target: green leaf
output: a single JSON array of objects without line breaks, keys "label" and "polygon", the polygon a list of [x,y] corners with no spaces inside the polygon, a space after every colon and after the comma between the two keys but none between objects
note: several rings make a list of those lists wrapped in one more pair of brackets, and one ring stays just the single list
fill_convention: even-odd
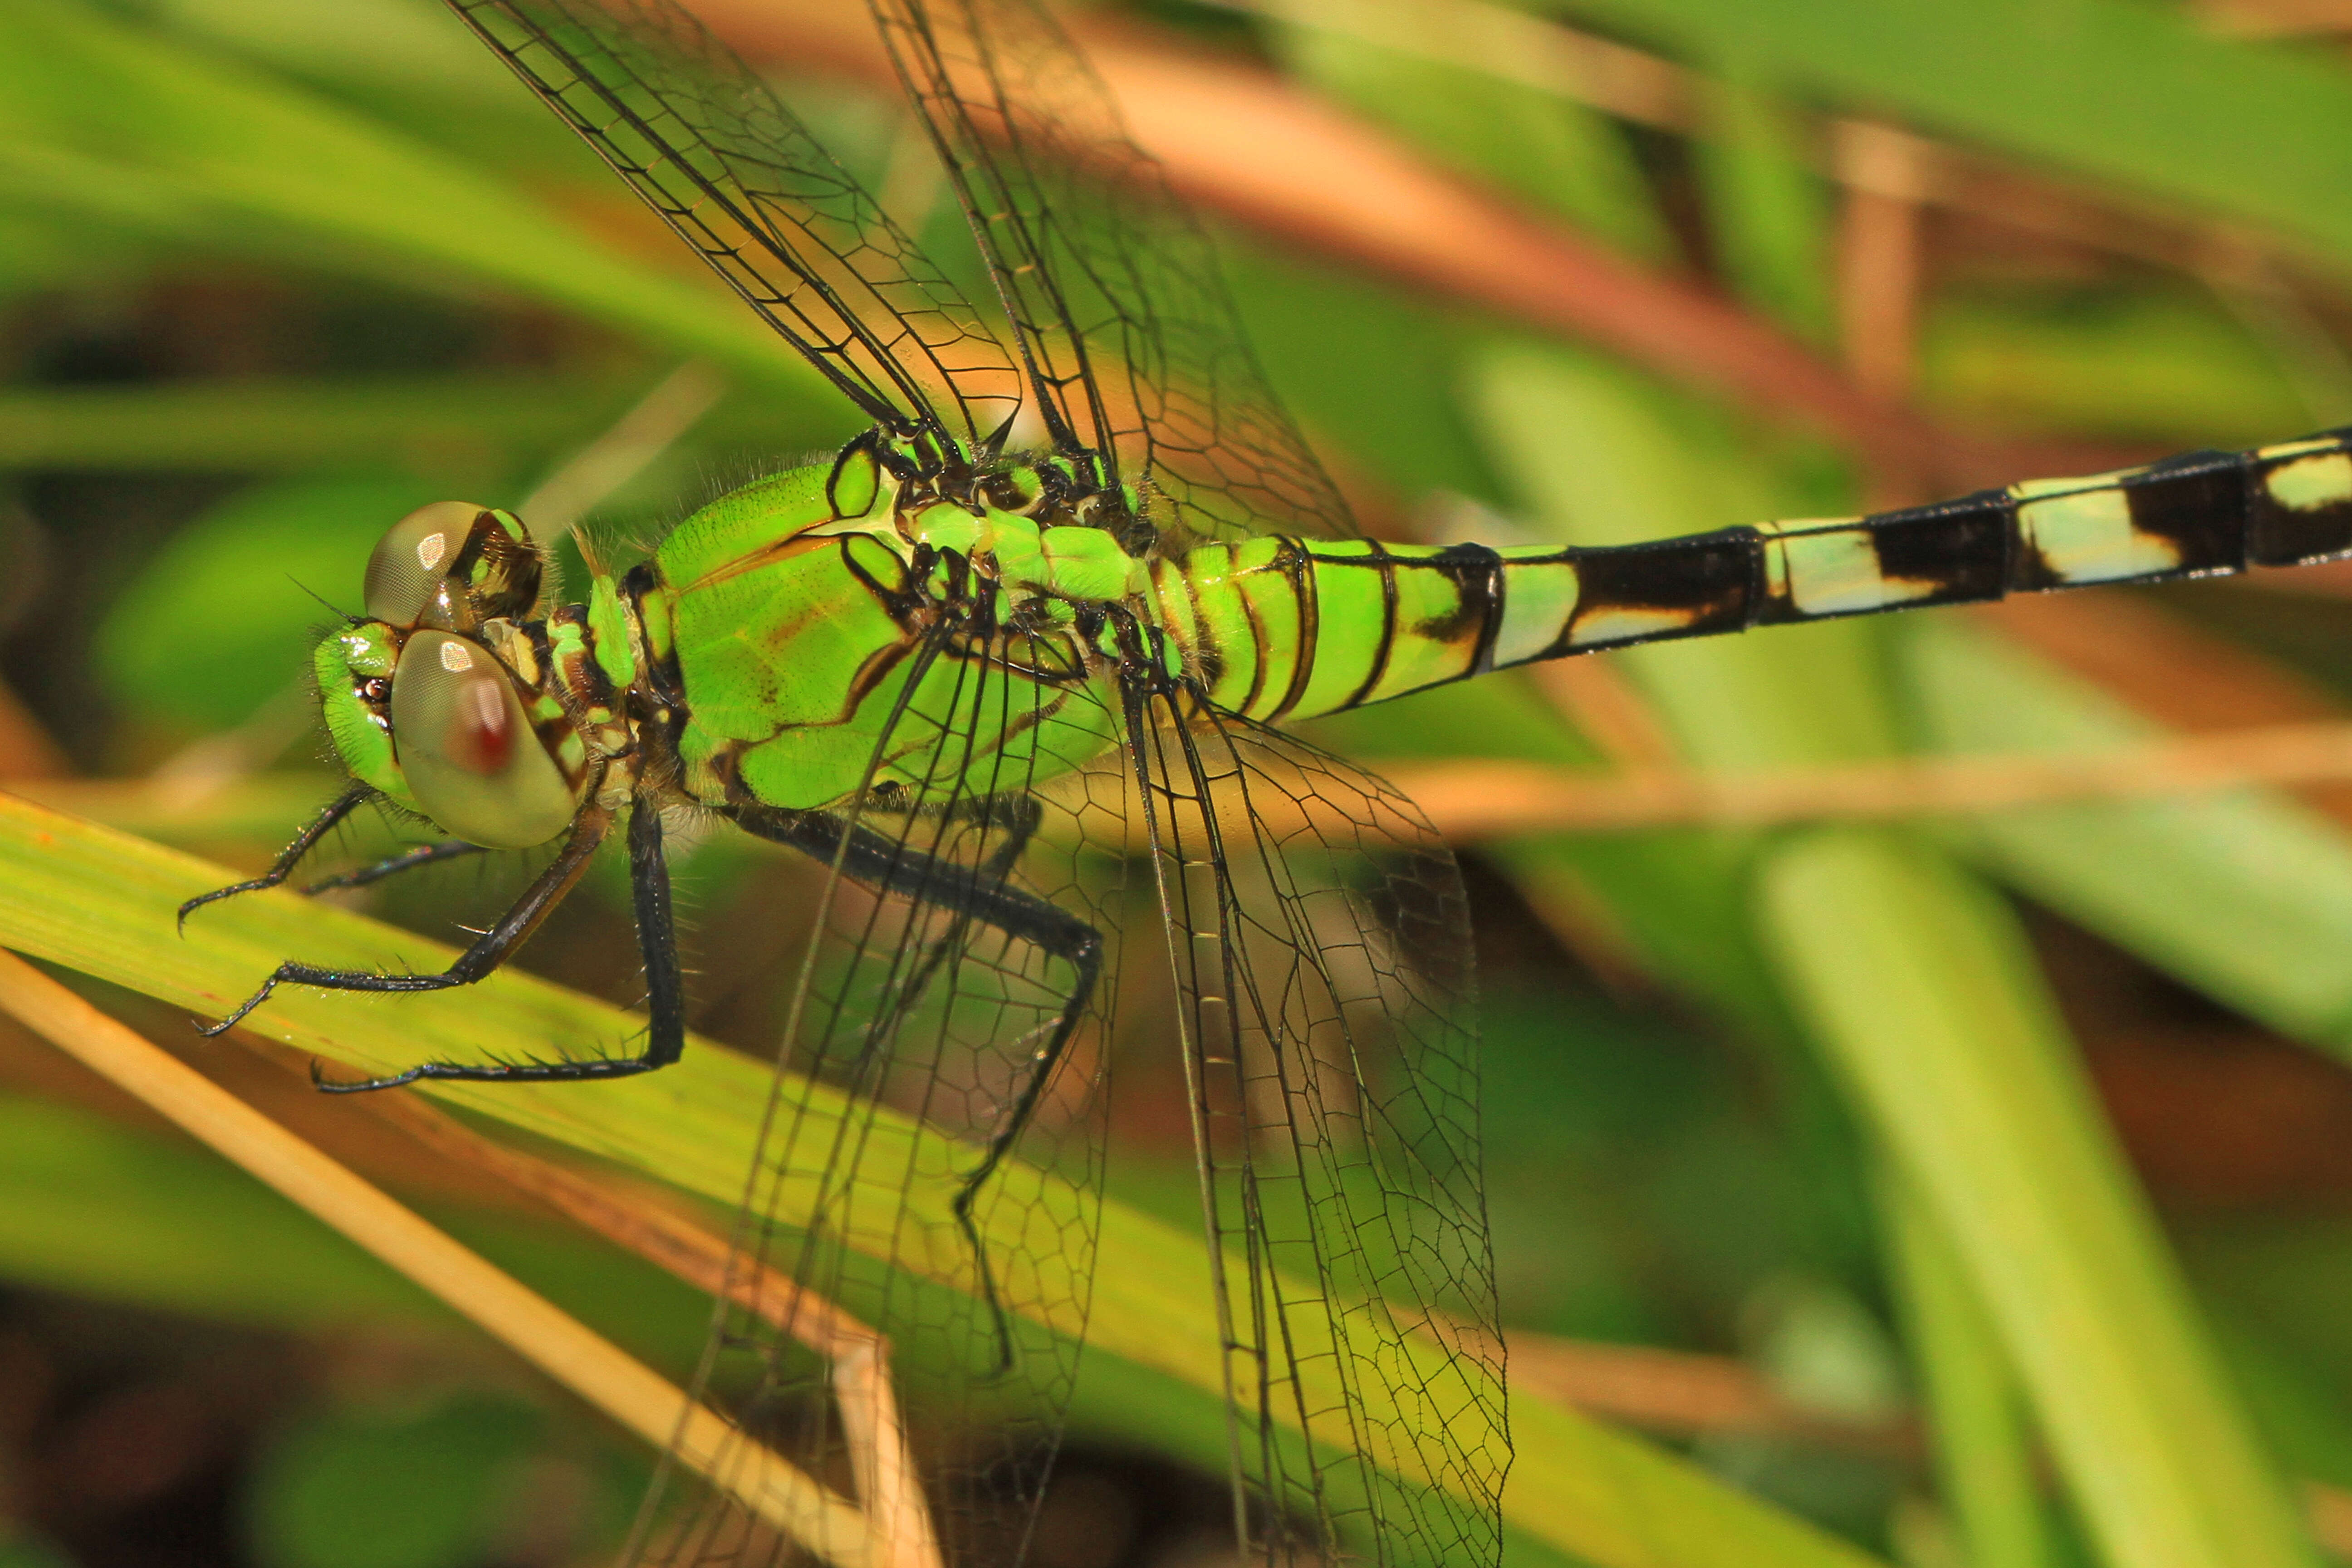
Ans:
[{"label": "green leaf", "polygon": [[1729,6],[1713,0],[1572,0],[1538,8],[1591,19],[1678,47],[1702,61],[1729,58],[1788,83],[1908,118],[1929,131],[1948,133],[2300,237],[2346,266],[2352,256],[2352,77],[2315,54],[2215,37],[2190,10],[2111,0],[1764,0]]},{"label": "green leaf", "polygon": [[1934,1434],[1940,1487],[1970,1563],[2014,1568],[2054,1568],[2056,1549],[2038,1480],[2038,1452],[2018,1383],[1964,1258],[1956,1248],[1942,1219],[1906,1176],[1887,1171],[1879,1180],[1881,1211],[1895,1246],[1896,1279],[1923,1384],[1927,1420]]},{"label": "green leaf", "polygon": [[1805,162],[1800,130],[1786,107],[1762,85],[1733,76],[1715,82],[1708,101],[1706,135],[1695,144],[1696,163],[1707,207],[1717,266],[1743,300],[1817,345],[1828,345],[1835,337],[1829,237],[1833,216],[1828,192]]},{"label": "green leaf", "polygon": [[[1274,37],[1292,71],[1365,115],[1403,133],[1447,165],[1560,216],[1635,256],[1662,261],[1674,247],[1629,142],[1613,123],[1585,105],[1499,76],[1452,63],[1468,51],[1459,35],[1476,17],[1429,0],[1412,0],[1369,13],[1359,5],[1317,0],[1287,7]],[[1353,29],[1377,24],[1380,42]]]},{"label": "green leaf", "polygon": [[2287,1568],[2314,1561],[2301,1525],[2226,1390],[2184,1285],[2104,1122],[2011,915],[1994,899],[1931,854],[1884,832],[1824,830],[1800,835],[1766,856],[1758,871],[1759,907],[1799,998],[1886,1144],[1890,1158],[1952,1238],[2022,1375],[2056,1458],[2109,1560],[2123,1568],[2193,1564]]},{"label": "green leaf", "polygon": [[[299,678],[333,604],[357,607],[362,568],[385,522],[436,499],[432,489],[411,478],[356,478],[294,480],[250,488],[203,514],[154,552],[100,626],[95,661],[110,697],[133,718],[185,730],[211,730],[236,723]],[[202,626],[206,635],[191,639],[188,629]]]},{"label": "green leaf", "polygon": [[262,1457],[247,1507],[257,1555],[266,1568],[465,1568],[494,1550],[499,1504],[515,1490],[542,1436],[543,1414],[510,1401],[475,1397],[417,1412],[383,1413],[366,1420],[349,1414],[321,1413],[278,1433]]},{"label": "green leaf", "polygon": [[178,240],[337,267],[353,274],[446,289],[496,285],[641,333],[678,352],[703,354],[762,384],[807,389],[815,373],[730,298],[635,264],[520,193],[469,166],[263,71],[64,0],[17,0],[0,11],[0,194]]}]

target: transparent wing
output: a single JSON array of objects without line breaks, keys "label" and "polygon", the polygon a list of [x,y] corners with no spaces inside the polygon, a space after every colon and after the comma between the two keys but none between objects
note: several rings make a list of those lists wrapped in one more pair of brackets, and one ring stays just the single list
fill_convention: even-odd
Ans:
[{"label": "transparent wing", "polygon": [[908,90],[929,123],[1013,322],[1046,443],[1073,462],[1096,465],[1103,483],[1136,486],[1152,521],[1217,538],[1262,531],[1348,536],[1357,531],[1344,503],[1273,394],[1242,331],[1213,247],[1198,219],[1169,188],[1162,168],[1128,137],[1103,85],[1056,23],[1031,0],[876,0],[876,11]]},{"label": "transparent wing", "polygon": [[[1070,657],[1011,633],[965,639],[947,626],[929,643],[876,762],[818,910],[738,1240],[739,1293],[715,1341],[703,1387],[739,1429],[875,1515],[891,1509],[891,1432],[877,1430],[873,1399],[855,1383],[861,1363],[896,1399],[916,1489],[902,1489],[950,1563],[1012,1561],[1036,1505],[1062,1426],[1089,1310],[1102,1147],[1097,1079],[1117,972],[1108,910],[1119,894],[1124,799],[1117,788],[1092,790],[1038,739],[1053,715],[1114,721],[1081,669],[1059,690],[1006,672],[1015,661],[1033,673]],[[704,1493],[653,1527],[646,1555],[673,1564],[802,1561],[730,1501]],[[1090,987],[1067,940],[1075,929],[1101,935],[1100,973]],[[1075,1024],[1055,1061],[1040,1062],[1066,1016]],[[1063,786],[1042,794],[1033,784],[1058,773]],[[993,752],[974,736],[1010,737]]]},{"label": "transparent wing", "polygon": [[1008,426],[1021,404],[1021,382],[1002,345],[956,289],[751,71],[673,0],[450,0],[454,9],[740,295],[875,423],[907,437],[920,433],[985,446]]},{"label": "transparent wing", "polygon": [[1273,1561],[1328,1560],[1335,1549],[1374,1560],[1493,1563],[1499,1553],[1500,1490],[1508,1458],[1501,1347],[1479,1163],[1472,963],[1463,889],[1451,854],[1408,800],[1370,776],[1300,741],[1208,709],[1179,693],[1151,722],[1135,719],[1136,755],[1189,1062],[1195,1142],[1210,1175],[1208,1217],[1237,1437],[1234,1464]]}]

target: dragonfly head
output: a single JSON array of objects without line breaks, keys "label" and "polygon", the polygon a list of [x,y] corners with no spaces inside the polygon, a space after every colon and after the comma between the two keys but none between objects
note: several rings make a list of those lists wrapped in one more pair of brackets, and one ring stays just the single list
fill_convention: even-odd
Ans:
[{"label": "dragonfly head", "polygon": [[415,510],[389,530],[372,556],[366,577],[366,616],[324,637],[313,658],[322,705],[336,749],[355,777],[460,838],[492,847],[524,847],[545,842],[564,829],[577,811],[586,771],[566,769],[564,756],[580,752],[578,738],[559,704],[524,681],[495,650],[537,603],[543,560],[520,519],[509,511],[445,501]]}]

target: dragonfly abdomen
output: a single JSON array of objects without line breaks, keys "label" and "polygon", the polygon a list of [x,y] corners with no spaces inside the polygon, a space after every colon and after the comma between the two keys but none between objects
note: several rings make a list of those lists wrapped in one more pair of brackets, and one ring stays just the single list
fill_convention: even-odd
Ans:
[{"label": "dragonfly abdomen", "polygon": [[1272,539],[1196,548],[1181,566],[1155,565],[1152,596],[1161,620],[1220,706],[1264,721],[1328,713],[1513,665],[1631,644],[1906,608],[1998,599],[2011,593],[2230,574],[2255,565],[2296,565],[2352,553],[2352,429],[2249,451],[2193,453],[2140,468],[2078,479],[2030,481],[1944,503],[1853,518],[1777,521],[1615,548],[1441,546]]}]

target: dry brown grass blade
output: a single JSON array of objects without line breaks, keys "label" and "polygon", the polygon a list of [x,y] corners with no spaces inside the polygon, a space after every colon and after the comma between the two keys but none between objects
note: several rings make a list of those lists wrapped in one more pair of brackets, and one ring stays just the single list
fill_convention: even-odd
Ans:
[{"label": "dry brown grass blade", "polygon": [[735,1492],[753,1513],[837,1568],[880,1568],[867,1552],[868,1525],[858,1510],[779,1458],[745,1443],[719,1416],[688,1401],[677,1387],[312,1146],[293,1135],[12,953],[0,951],[0,1007],[443,1300],[620,1424]]},{"label": "dry brown grass blade", "polygon": [[[1400,141],[1263,72],[1192,52],[1160,35],[1096,24],[1085,29],[1084,45],[1138,142],[1163,163],[1174,186],[1198,205],[1301,249],[1493,310],[1540,330],[1591,343],[1772,417],[1827,433],[1879,462],[1957,485],[2048,466],[2028,452],[1951,431],[1906,405],[1864,391],[1835,365],[1760,317],[1689,282],[1644,268],[1437,168]],[[898,90],[864,10],[812,0],[695,0],[695,9],[727,41],[754,62],[848,75],[881,90]]]},{"label": "dry brown grass blade", "polygon": [[712,1296],[723,1296],[829,1361],[839,1415],[869,1529],[868,1559],[877,1568],[938,1568],[941,1559],[890,1375],[888,1339],[822,1296],[806,1289],[684,1215],[564,1166],[490,1141],[420,1100],[383,1095],[369,1102],[379,1114],[437,1154],[484,1172]]},{"label": "dry brown grass blade", "polygon": [[1899,760],[1749,775],[1644,771],[1610,775],[1540,764],[1496,761],[1431,764],[1391,769],[1391,780],[1420,804],[1439,830],[1456,842],[1536,832],[1603,832],[1674,827],[1752,827],[1802,821],[1867,821],[1992,811],[2071,801],[2147,797],[2243,787],[2352,780],[2352,723],[2339,721],[2183,737],[2108,752]]},{"label": "dry brown grass blade", "polygon": [[1868,1423],[1823,1415],[1790,1402],[1753,1368],[1734,1358],[1649,1347],[1591,1342],[1543,1334],[1514,1331],[1508,1342],[1513,1392],[1531,1392],[1662,1434],[1685,1437],[1738,1433],[1780,1436],[1859,1451],[1916,1457],[1918,1435],[1908,1421]]},{"label": "dry brown grass blade", "polygon": [[[2168,730],[2219,734],[2258,727],[2320,723],[2344,717],[2344,703],[2324,687],[2285,664],[2200,626],[2149,600],[2124,594],[2025,597],[1972,610],[1975,616],[2110,694]],[[2352,785],[2322,777],[2306,782],[2299,793],[2310,804],[2352,824]]]}]

